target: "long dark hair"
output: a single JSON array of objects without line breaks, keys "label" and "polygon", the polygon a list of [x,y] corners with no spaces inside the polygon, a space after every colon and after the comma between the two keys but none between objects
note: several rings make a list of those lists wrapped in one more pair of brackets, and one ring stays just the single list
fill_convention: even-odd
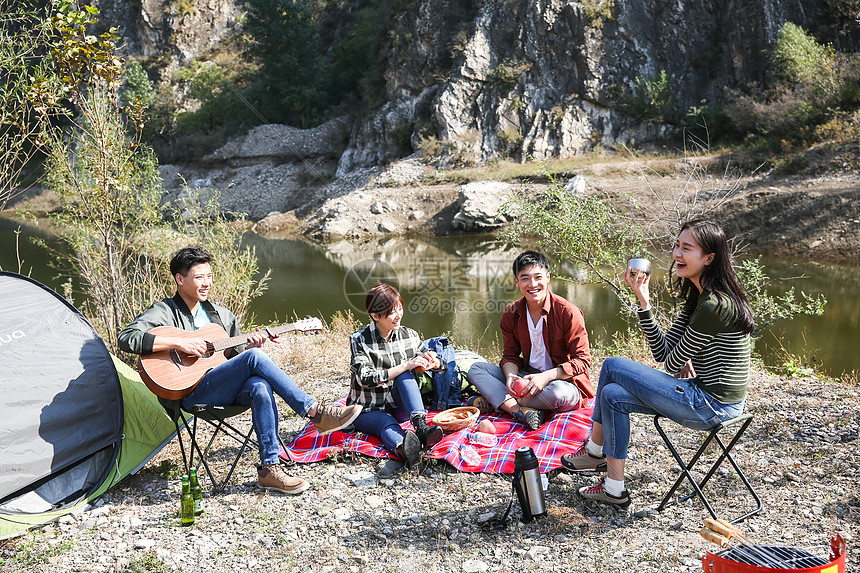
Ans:
[{"label": "long dark hair", "polygon": [[[682,225],[681,232],[688,229],[705,254],[714,254],[711,264],[705,266],[700,281],[703,292],[715,292],[724,294],[731,300],[737,312],[735,327],[741,332],[750,333],[754,330],[754,321],[748,300],[739,283],[733,264],[725,233],[717,223],[706,220],[691,220]],[[699,291],[689,278],[676,277],[676,290],[685,301],[685,309],[690,315],[698,303]]]}]

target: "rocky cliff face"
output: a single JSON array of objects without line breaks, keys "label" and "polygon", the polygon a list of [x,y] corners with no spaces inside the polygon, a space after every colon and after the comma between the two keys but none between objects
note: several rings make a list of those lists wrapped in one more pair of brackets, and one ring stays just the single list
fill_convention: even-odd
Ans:
[{"label": "rocky cliff face", "polygon": [[167,65],[189,61],[221,42],[232,32],[236,31],[239,19],[243,12],[241,0],[92,0],[92,4],[100,9],[100,24],[107,26],[117,26],[128,53],[147,58],[162,58]]},{"label": "rocky cliff face", "polygon": [[[764,80],[770,49],[779,27],[787,20],[807,26],[820,17],[825,3],[815,0],[479,0],[421,0],[394,23],[394,42],[403,41],[402,49],[392,50],[387,74],[388,102],[373,116],[357,124],[339,166],[339,173],[391,159],[397,148],[392,135],[405,126],[412,129],[412,144],[418,148],[422,132],[433,134],[448,146],[442,160],[487,161],[504,154],[541,159],[572,156],[600,145],[610,146],[617,140],[643,142],[663,134],[670,126],[636,122],[617,112],[618,94],[631,88],[638,76],[656,76],[665,69],[674,86],[680,110],[713,98],[725,87],[735,87]],[[439,15],[465,14],[459,19]]]},{"label": "rocky cliff face", "polygon": [[[723,90],[765,80],[770,48],[781,25],[788,20],[813,30],[831,15],[827,0],[414,0],[395,7],[384,50],[386,62],[384,104],[372,114],[364,114],[352,123],[348,144],[338,163],[337,173],[340,177],[358,168],[384,164],[404,155],[406,139],[414,150],[435,144],[443,167],[461,162],[483,162],[502,156],[543,158],[572,156],[600,146],[613,146],[617,141],[643,143],[676,128],[670,125],[634,120],[619,111],[619,95],[631,89],[638,77],[657,77],[663,69],[671,80],[678,110],[716,99]],[[132,54],[165,57],[166,65],[198,57],[238,28],[242,12],[242,0],[97,0],[104,24],[117,25]]]}]

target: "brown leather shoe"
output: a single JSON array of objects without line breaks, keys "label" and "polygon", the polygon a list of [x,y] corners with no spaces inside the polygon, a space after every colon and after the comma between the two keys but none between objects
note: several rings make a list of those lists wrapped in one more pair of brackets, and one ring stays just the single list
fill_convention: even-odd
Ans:
[{"label": "brown leather shoe", "polygon": [[278,464],[271,464],[258,467],[258,484],[261,489],[280,492],[285,494],[294,495],[299,494],[308,489],[309,483],[305,480],[301,478],[288,476],[282,467]]},{"label": "brown leather shoe", "polygon": [[352,424],[355,419],[362,412],[362,405],[336,406],[324,404],[318,404],[317,409],[317,413],[311,419],[315,427],[320,435],[325,435],[335,431],[343,429]]}]

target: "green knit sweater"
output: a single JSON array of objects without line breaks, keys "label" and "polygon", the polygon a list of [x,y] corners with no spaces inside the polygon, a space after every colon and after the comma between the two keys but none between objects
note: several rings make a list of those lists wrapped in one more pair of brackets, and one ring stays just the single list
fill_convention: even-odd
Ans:
[{"label": "green knit sweater", "polygon": [[650,310],[639,311],[639,319],[647,338],[655,360],[663,363],[667,372],[674,374],[680,371],[689,359],[692,363],[696,376],[695,383],[712,397],[725,404],[741,402],[746,396],[750,368],[751,338],[749,334],[738,332],[735,327],[737,312],[730,298],[722,293],[702,293],[691,316],[686,310],[682,311],[665,335],[660,330]]}]

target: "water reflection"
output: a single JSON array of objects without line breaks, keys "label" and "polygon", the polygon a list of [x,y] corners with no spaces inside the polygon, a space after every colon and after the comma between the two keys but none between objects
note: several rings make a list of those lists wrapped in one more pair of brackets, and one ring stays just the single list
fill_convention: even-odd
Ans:
[{"label": "water reflection", "polygon": [[805,278],[775,286],[772,292],[781,293],[794,285],[797,291],[803,290],[808,293],[823,293],[828,301],[821,317],[799,317],[791,321],[780,322],[765,330],[757,344],[758,351],[772,363],[779,363],[786,351],[806,357],[824,365],[826,370],[835,374],[853,371],[860,373],[860,356],[857,351],[860,340],[860,307],[857,303],[857,283],[860,278],[860,267],[855,263],[822,263],[810,261],[799,262],[782,258],[769,257],[762,260],[769,275],[791,277],[805,275]]},{"label": "water reflection", "polygon": [[[61,248],[58,241],[51,235],[42,229],[16,221],[0,217],[0,267],[3,271],[21,273],[56,289],[60,286],[55,284],[56,280],[56,272],[49,263],[49,255],[44,246],[33,241],[34,238],[42,239],[50,248]],[[15,234],[20,228],[20,235]]]}]

